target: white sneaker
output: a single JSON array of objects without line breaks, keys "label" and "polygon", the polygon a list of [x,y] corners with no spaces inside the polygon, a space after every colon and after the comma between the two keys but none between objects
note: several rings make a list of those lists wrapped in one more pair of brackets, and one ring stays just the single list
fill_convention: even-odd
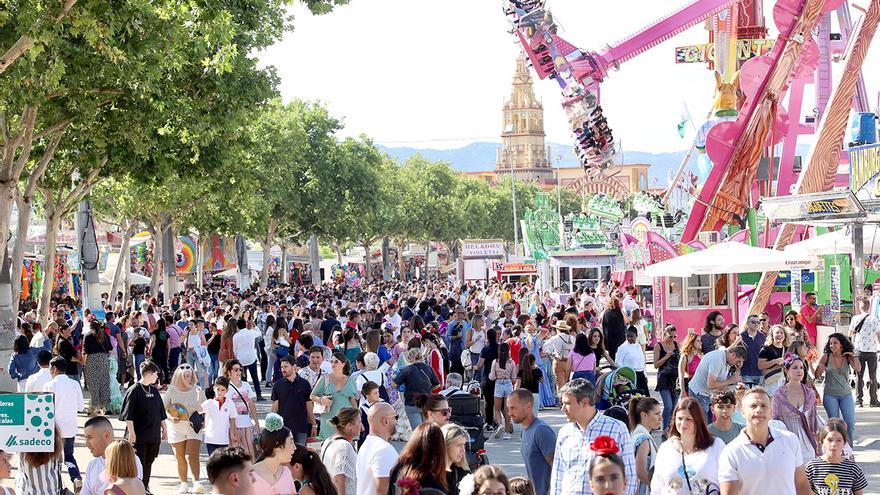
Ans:
[{"label": "white sneaker", "polygon": [[510,433],[506,432],[504,432],[503,436],[503,440],[509,440],[513,437],[512,436]]},{"label": "white sneaker", "polygon": [[189,482],[181,482],[180,487],[178,493],[181,494],[186,494],[190,493],[191,486]]},{"label": "white sneaker", "polygon": [[210,485],[209,485],[204,481],[196,481],[193,485],[192,494],[203,494],[210,493],[211,489]]}]

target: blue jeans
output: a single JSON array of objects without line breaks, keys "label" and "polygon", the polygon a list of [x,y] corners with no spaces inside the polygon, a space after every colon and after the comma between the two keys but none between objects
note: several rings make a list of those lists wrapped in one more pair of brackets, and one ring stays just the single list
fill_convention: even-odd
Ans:
[{"label": "blue jeans", "polygon": [[209,354],[211,361],[211,368],[209,374],[209,382],[210,380],[209,386],[213,386],[214,382],[218,376],[219,370],[219,354]]},{"label": "blue jeans", "polygon": [[145,354],[134,354],[134,364],[137,381],[141,379],[141,375],[140,366],[145,360]]},{"label": "blue jeans", "polygon": [[228,447],[228,445],[221,445],[217,444],[205,443],[206,447],[208,456],[210,456],[213,452],[216,449]]},{"label": "blue jeans", "polygon": [[[477,353],[470,352],[471,360],[472,367],[475,367],[479,360],[480,355]],[[481,381],[482,373],[482,369],[473,371],[473,380],[478,382]]]},{"label": "blue jeans", "polygon": [[763,375],[742,375],[742,382],[751,387],[758,386],[763,386],[764,379]]},{"label": "blue jeans", "polygon": [[171,348],[169,352],[168,359],[169,381],[170,384],[170,379],[173,375],[176,369],[180,363],[180,356],[181,350],[179,346],[175,348]]},{"label": "blue jeans", "polygon": [[406,414],[409,420],[412,430],[415,430],[423,421],[421,409],[417,407],[406,405],[405,408]]},{"label": "blue jeans", "polygon": [[586,370],[582,370],[580,371],[575,371],[572,375],[572,379],[582,378],[586,379],[595,385],[597,377],[596,375],[596,371]]},{"label": "blue jeans", "polygon": [[663,410],[662,414],[663,418],[663,431],[667,430],[671,421],[671,416],[678,399],[678,395],[674,389],[667,389],[659,391],[663,405]]},{"label": "blue jeans", "polygon": [[689,396],[694,399],[698,401],[703,409],[706,415],[707,424],[711,424],[711,397],[707,395],[703,395],[695,393],[693,389],[689,389]]},{"label": "blue jeans", "polygon": [[294,432],[292,433],[294,440],[295,444],[306,445],[307,440],[308,436],[308,433]]},{"label": "blue jeans", "polygon": [[823,398],[823,405],[829,418],[841,418],[847,423],[848,443],[852,445],[854,438],[855,410],[854,400],[852,394],[848,394],[844,396],[833,396],[826,393]]},{"label": "blue jeans", "polygon": [[63,438],[63,446],[64,462],[67,467],[71,481],[82,479],[77,463],[74,457],[74,447],[75,437]]}]

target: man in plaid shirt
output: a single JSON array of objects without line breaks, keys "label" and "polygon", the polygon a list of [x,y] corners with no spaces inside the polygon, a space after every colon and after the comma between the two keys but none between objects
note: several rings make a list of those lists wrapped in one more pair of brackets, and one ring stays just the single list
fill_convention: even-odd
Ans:
[{"label": "man in plaid shirt", "polygon": [[620,457],[624,460],[628,495],[636,495],[637,482],[633,447],[627,426],[619,421],[601,414],[595,407],[596,391],[593,383],[585,379],[574,379],[561,388],[559,392],[562,402],[562,409],[570,422],[560,429],[557,439],[549,493],[553,495],[592,495],[589,485],[589,466],[594,456],[589,444],[600,435],[611,436],[621,448]]}]

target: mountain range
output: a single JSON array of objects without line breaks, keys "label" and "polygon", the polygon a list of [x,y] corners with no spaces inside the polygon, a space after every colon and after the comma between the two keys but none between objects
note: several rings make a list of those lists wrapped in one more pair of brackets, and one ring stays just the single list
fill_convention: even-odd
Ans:
[{"label": "mountain range", "polygon": [[[488,142],[474,142],[463,147],[454,149],[438,149],[403,147],[387,147],[379,146],[382,150],[400,161],[404,161],[410,157],[417,154],[431,160],[448,162],[456,170],[464,172],[486,171],[495,169],[496,155],[500,143]],[[624,150],[623,154],[618,156],[618,162],[633,164],[650,164],[649,175],[649,183],[651,187],[659,187],[667,185],[670,176],[675,173],[688,150],[658,153]],[[549,143],[553,157],[559,157],[559,167],[573,167],[579,165],[571,144]],[[702,176],[708,170],[699,171],[698,154],[694,154],[687,167]],[[811,145],[805,144],[798,144],[797,153],[805,157]]]}]

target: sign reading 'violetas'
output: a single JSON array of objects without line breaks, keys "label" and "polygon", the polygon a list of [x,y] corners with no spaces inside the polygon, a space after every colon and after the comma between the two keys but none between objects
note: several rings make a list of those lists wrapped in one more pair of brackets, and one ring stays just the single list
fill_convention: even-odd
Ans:
[{"label": "sign reading 'violetas'", "polygon": [[0,394],[0,448],[8,452],[54,452],[55,413],[54,395],[46,393],[38,394]]}]

